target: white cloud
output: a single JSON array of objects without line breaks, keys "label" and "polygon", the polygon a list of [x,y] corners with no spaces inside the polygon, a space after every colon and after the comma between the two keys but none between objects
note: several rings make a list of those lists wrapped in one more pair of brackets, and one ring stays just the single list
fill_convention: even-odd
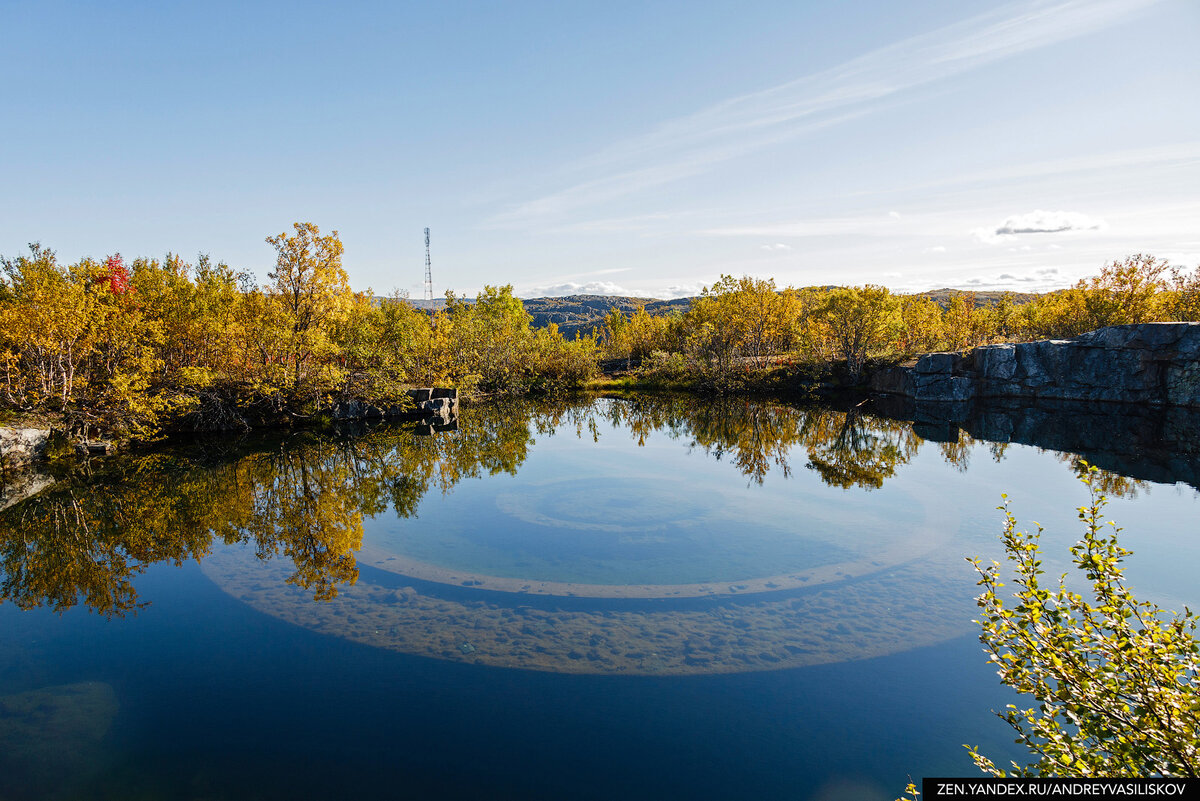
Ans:
[{"label": "white cloud", "polygon": [[993,276],[977,277],[966,280],[963,285],[976,290],[1015,290],[1023,292],[1032,292],[1043,291],[1054,288],[1061,283],[1050,278],[1050,273],[1058,273],[1055,268],[1037,270],[1032,274],[1021,275],[1009,272],[1004,272]]},{"label": "white cloud", "polygon": [[948,250],[945,246],[940,245],[927,248],[925,252],[934,253],[944,253]]},{"label": "white cloud", "polygon": [[760,249],[770,252],[788,251],[792,250],[792,247],[783,243],[776,243],[774,244],[766,244],[760,245]]},{"label": "white cloud", "polygon": [[1082,214],[1069,212],[1049,212],[1037,210],[1029,214],[1010,216],[996,231],[996,235],[1004,235],[1034,233],[1055,233],[1076,230],[1097,230],[1106,226],[1102,220],[1094,220]]},{"label": "white cloud", "polygon": [[667,287],[663,293],[658,296],[667,299],[697,296],[703,290],[703,285],[698,283],[683,285],[674,285]]},{"label": "white cloud", "polygon": [[594,281],[585,283],[567,282],[551,285],[536,287],[520,293],[521,297],[527,298],[546,297],[556,297],[585,294],[591,295],[626,296],[641,296],[641,293],[631,291],[611,282],[603,281]]},{"label": "white cloud", "polygon": [[894,219],[901,219],[902,215],[898,212],[894,211],[889,211],[888,216]]},{"label": "white cloud", "polygon": [[1005,237],[1032,234],[1052,234],[1104,230],[1107,226],[1104,220],[1091,218],[1081,213],[1060,211],[1045,211],[1040,209],[1026,214],[1011,215],[995,228],[976,228],[971,233],[980,241],[993,244],[1001,241]]},{"label": "white cloud", "polygon": [[1161,257],[1165,259],[1173,266],[1184,268],[1200,267],[1200,251],[1170,251],[1161,254]]}]

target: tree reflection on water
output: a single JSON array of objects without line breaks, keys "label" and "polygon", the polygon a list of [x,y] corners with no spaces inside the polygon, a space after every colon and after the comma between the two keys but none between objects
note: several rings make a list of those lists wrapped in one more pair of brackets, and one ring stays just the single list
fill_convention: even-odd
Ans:
[{"label": "tree reflection on water", "polygon": [[[2,597],[23,609],[45,606],[61,612],[80,603],[103,616],[121,616],[142,606],[133,580],[151,564],[206,559],[216,543],[250,547],[261,561],[286,556],[293,568],[286,581],[309,592],[315,601],[328,601],[359,578],[356,554],[363,541],[363,519],[392,509],[398,517],[415,516],[422,498],[433,489],[447,494],[464,478],[518,472],[538,437],[573,433],[582,440],[599,440],[603,423],[627,432],[642,446],[653,436],[666,435],[733,467],[751,482],[761,484],[772,471],[786,478],[799,458],[829,486],[877,489],[909,462],[925,442],[910,423],[871,414],[861,409],[803,408],[780,403],[670,395],[642,395],[623,398],[494,403],[465,409],[457,431],[420,437],[411,427],[389,425],[193,445],[140,456],[111,458],[66,472],[48,489],[0,513],[0,565],[3,571]],[[974,439],[959,430],[954,438],[937,444],[944,459],[965,470]],[[1142,482],[1111,472],[1101,477],[1105,492],[1135,494]],[[994,444],[991,455],[1003,459],[1003,445]],[[1080,457],[1066,453],[1061,457],[1074,465]]]}]

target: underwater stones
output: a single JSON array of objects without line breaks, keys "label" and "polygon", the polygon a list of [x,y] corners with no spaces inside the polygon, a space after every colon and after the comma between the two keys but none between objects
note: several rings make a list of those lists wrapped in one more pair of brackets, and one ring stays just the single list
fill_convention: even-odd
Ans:
[{"label": "underwater stones", "polygon": [[110,685],[98,682],[82,682],[73,684],[52,686],[0,697],[0,774],[15,783],[38,788],[45,796],[54,795],[66,776],[84,773],[100,755],[101,742],[110,729],[118,708],[116,693]]},{"label": "underwater stones", "polygon": [[[257,562],[253,555],[236,549],[223,549],[205,560],[201,568],[228,592],[264,612],[312,630],[381,648],[458,662],[551,672],[675,675],[742,672],[861,659],[932,643],[970,630],[969,620],[975,587],[970,575],[928,587],[923,574],[893,572],[792,597],[763,596],[721,607],[638,605],[537,608],[493,599],[414,595],[408,604],[379,604],[379,600],[396,591],[373,585],[366,577],[342,590],[335,605],[313,603],[287,589],[288,565]],[[929,558],[959,571],[958,555],[938,554]],[[912,597],[924,594],[921,604],[911,604]],[[863,621],[887,621],[866,628]],[[333,606],[342,606],[346,614],[336,615]],[[251,584],[262,589],[242,593]]]},{"label": "underwater stones", "polygon": [[405,587],[392,591],[386,598],[387,602],[399,604],[409,603],[417,594],[416,590],[411,587]]}]

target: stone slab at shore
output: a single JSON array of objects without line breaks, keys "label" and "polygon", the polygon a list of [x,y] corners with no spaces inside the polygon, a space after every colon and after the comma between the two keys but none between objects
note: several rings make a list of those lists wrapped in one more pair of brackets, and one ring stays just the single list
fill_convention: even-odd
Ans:
[{"label": "stone slab at shore", "polygon": [[906,396],[918,401],[957,402],[986,398],[1014,398],[1127,403],[1154,406],[1200,408],[1200,322],[1184,322],[1110,326],[1070,339],[980,346],[966,352],[934,353],[920,357],[914,365],[885,368],[871,376],[870,388],[878,393]]}]

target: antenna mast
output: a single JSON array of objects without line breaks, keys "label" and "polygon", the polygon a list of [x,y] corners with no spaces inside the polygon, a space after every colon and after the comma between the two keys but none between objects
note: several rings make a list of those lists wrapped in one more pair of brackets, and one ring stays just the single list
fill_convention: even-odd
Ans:
[{"label": "antenna mast", "polygon": [[431,272],[430,241],[430,230],[427,226],[424,231],[426,253],[425,256],[425,270],[424,285],[425,299],[431,311],[433,310],[433,292]]}]

